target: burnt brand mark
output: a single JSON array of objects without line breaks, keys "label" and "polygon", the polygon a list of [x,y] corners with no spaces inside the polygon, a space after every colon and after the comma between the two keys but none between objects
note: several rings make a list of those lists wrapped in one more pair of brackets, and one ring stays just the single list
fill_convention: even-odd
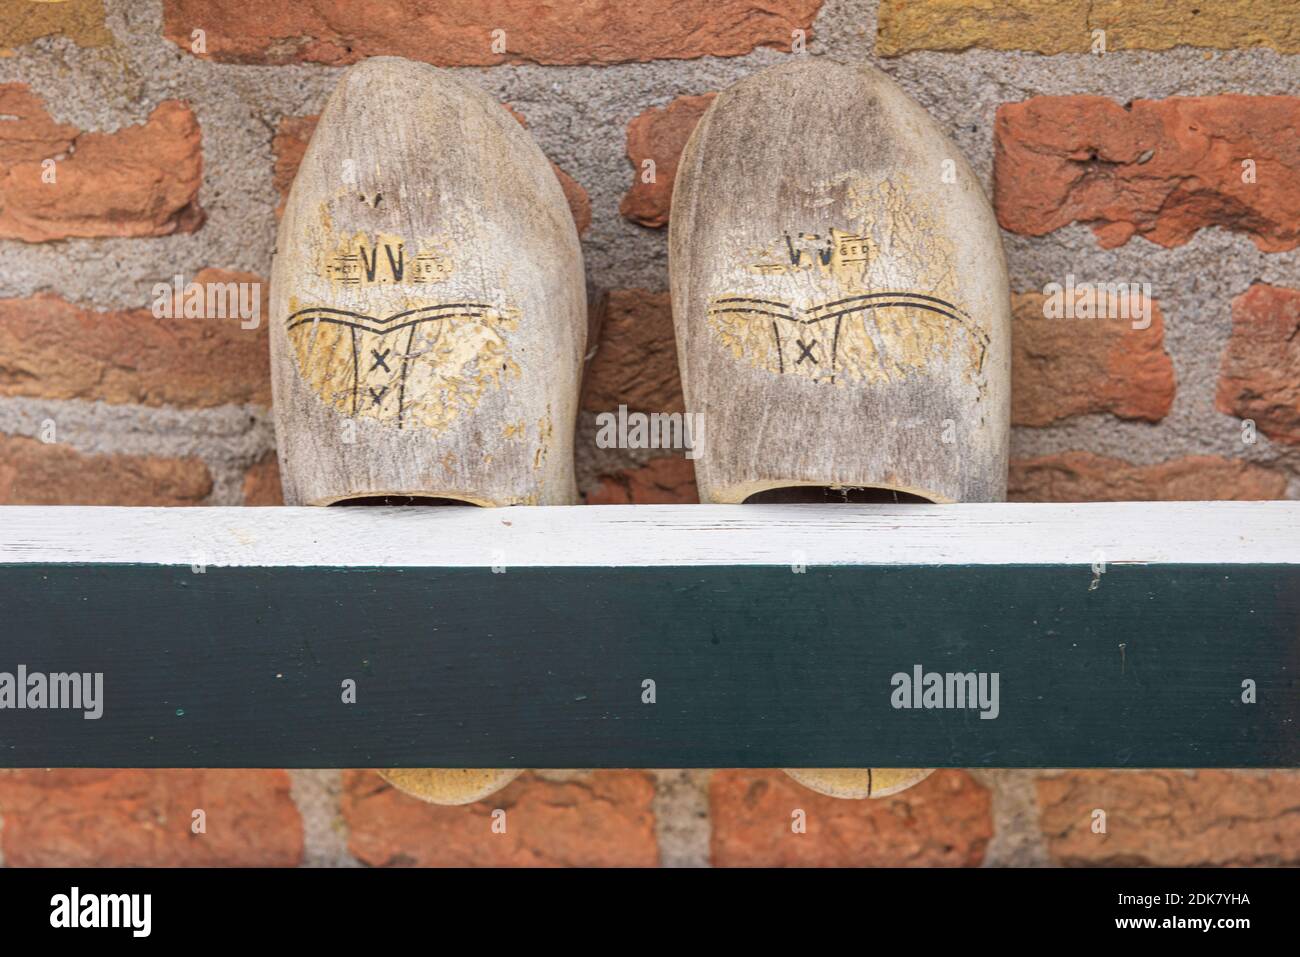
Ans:
[{"label": "burnt brand mark", "polygon": [[841,297],[801,308],[785,300],[729,294],[713,297],[708,304],[709,321],[734,356],[777,373],[792,373],[821,382],[890,381],[927,364],[935,354],[950,353],[959,334],[965,336],[969,371],[974,377],[982,373],[990,337],[964,310],[944,298],[922,293],[887,291]]},{"label": "burnt brand mark", "polygon": [[461,412],[476,407],[481,395],[520,373],[509,353],[506,335],[517,326],[517,310],[474,301],[419,305],[377,317],[353,310],[323,306],[295,307],[284,323],[303,378],[319,398],[344,415],[371,419],[399,428],[444,428]]}]

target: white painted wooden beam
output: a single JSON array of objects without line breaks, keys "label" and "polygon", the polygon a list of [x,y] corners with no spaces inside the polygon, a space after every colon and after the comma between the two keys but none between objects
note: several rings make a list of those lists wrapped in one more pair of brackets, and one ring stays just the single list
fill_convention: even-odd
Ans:
[{"label": "white painted wooden beam", "polygon": [[190,565],[206,557],[209,565],[262,566],[490,567],[503,561],[511,567],[622,567],[720,565],[789,565],[797,552],[808,565],[945,565],[1240,564],[1300,564],[1300,501],[1058,504],[644,506],[523,507],[508,509],[438,508],[180,508],[0,507],[0,563],[78,563]]}]

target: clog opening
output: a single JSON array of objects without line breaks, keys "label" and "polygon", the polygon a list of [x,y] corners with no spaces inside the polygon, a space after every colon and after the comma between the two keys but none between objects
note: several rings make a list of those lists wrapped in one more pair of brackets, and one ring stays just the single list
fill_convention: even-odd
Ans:
[{"label": "clog opening", "polygon": [[798,485],[763,490],[746,497],[743,504],[936,504],[933,500],[913,493],[878,487],[839,487],[808,485]]}]

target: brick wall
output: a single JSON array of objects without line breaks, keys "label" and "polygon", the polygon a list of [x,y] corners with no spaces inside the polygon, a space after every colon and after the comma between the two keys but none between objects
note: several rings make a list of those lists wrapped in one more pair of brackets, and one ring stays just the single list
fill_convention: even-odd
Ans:
[{"label": "brick wall", "polygon": [[[264,324],[154,318],[155,284],[183,281],[257,282],[268,274],[278,210],[315,119],[342,65],[373,54],[400,54],[454,67],[516,111],[556,165],[582,233],[592,300],[603,320],[578,423],[580,482],[588,502],[693,502],[692,466],[679,456],[594,448],[594,415],[622,404],[652,412],[682,407],[668,304],[665,230],[675,158],[712,94],[756,69],[795,54],[875,61],[938,118],[984,178],[1003,228],[1015,304],[1012,497],[1021,501],[1300,497],[1300,12],[1290,0],[1168,0],[1160,5],[1103,0],[650,0],[538,6],[526,0],[390,0],[369,4],[232,0],[4,0],[0,26],[0,503],[263,505],[278,503]],[[1300,864],[1300,775],[1290,772],[944,771],[893,799],[833,802],[768,771],[532,772],[483,805],[449,810],[409,801],[367,771],[20,771],[0,771],[0,861],[9,864],[942,864]],[[1151,323],[1043,319],[1049,283],[1151,282]],[[491,808],[509,809],[507,835],[491,833]],[[791,832],[793,810],[807,813],[807,833]],[[644,159],[655,160],[656,182],[639,181]],[[1106,811],[1106,834],[1093,832],[1094,810]],[[493,52],[493,30],[504,30],[505,52]]]}]

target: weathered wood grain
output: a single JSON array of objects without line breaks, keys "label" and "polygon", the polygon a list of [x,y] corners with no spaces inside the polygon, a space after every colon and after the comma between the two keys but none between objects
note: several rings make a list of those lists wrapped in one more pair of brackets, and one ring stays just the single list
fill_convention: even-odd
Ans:
[{"label": "weathered wood grain", "polygon": [[[1009,422],[1009,289],[996,221],[974,173],[931,117],[880,71],[864,65],[851,68],[812,58],[798,58],[735,84],[712,103],[684,150],[675,185],[670,240],[674,315],[687,408],[704,418],[708,439],[695,461],[701,502],[804,500],[813,489],[885,492],[933,502],[1001,500],[1005,495]],[[929,771],[791,771],[799,782],[840,797],[885,796],[922,780]]]},{"label": "weathered wood grain", "polygon": [[[585,285],[578,237],[554,171],[533,140],[498,102],[430,66],[394,58],[375,58],[345,72],[326,107],[295,180],[280,228],[272,286],[272,364],[278,440],[287,502],[321,505],[385,496],[461,501],[477,506],[574,503],[572,435],[586,327]],[[404,790],[436,803],[467,803],[509,783],[516,770],[395,771],[389,779]]]},{"label": "weathered wood grain", "polygon": [[327,104],[298,171],[279,230],[272,282],[271,350],[278,443],[287,502],[316,505],[389,494],[455,499],[480,505],[567,504],[574,500],[572,436],[586,328],[586,301],[581,252],[571,216],[552,168],[528,132],[488,95],[429,65],[378,57],[347,70]]},{"label": "weathered wood grain", "polygon": [[706,417],[708,441],[695,463],[702,502],[733,503],[766,490],[794,486],[875,487],[917,495],[933,502],[994,501],[1004,499],[1009,425],[1009,291],[997,224],[975,175],[932,118],[879,70],[802,57],[747,78],[717,97],[689,140],[677,173],[670,226],[670,262],[674,317],[687,406]]}]

